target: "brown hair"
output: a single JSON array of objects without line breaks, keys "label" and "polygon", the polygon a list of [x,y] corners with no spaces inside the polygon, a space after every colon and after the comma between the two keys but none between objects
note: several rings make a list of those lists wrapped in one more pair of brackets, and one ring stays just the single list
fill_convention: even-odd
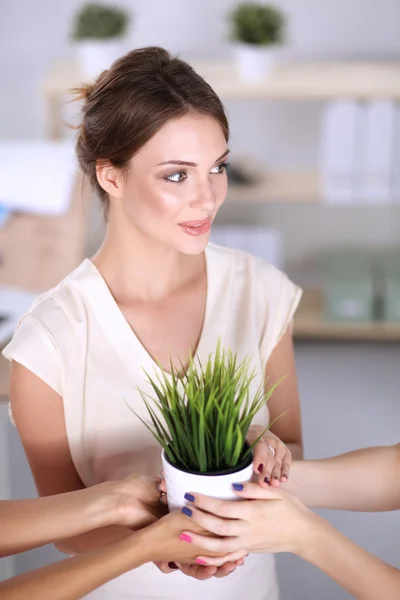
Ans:
[{"label": "brown hair", "polygon": [[109,70],[103,72],[93,85],[87,85],[75,91],[80,99],[84,100],[82,122],[78,136],[76,150],[81,168],[99,194],[107,209],[108,196],[98,183],[96,172],[96,164],[100,161],[106,161],[117,167],[123,169],[131,158],[168,120],[181,117],[189,112],[195,112],[212,116],[218,121],[227,140],[229,136],[229,127],[223,105],[211,86],[185,62],[171,55],[164,49],[157,47],[147,47],[130,52],[116,61]]}]

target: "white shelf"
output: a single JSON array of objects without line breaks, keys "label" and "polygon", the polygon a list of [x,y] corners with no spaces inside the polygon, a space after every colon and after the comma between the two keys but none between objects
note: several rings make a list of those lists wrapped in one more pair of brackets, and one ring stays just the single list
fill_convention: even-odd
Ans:
[{"label": "white shelf", "polygon": [[259,171],[257,175],[259,179],[254,185],[247,184],[243,185],[229,184],[228,193],[228,201],[233,202],[318,202],[321,197],[319,189],[319,178],[317,173],[298,171],[263,172]]},{"label": "white shelf", "polygon": [[378,61],[320,61],[312,62],[283,63],[277,67],[265,81],[257,83],[244,83],[238,79],[233,62],[204,62],[192,63],[194,67],[212,86],[222,98],[309,100],[323,100],[340,97],[353,97],[361,99],[384,98],[400,98],[400,62]]},{"label": "white shelf", "polygon": [[302,340],[322,340],[345,341],[368,342],[400,342],[400,323],[369,322],[361,323],[327,322],[323,316],[323,307],[321,293],[317,290],[305,290],[302,300],[294,320],[294,333],[295,339]]},{"label": "white shelf", "polygon": [[[189,61],[193,66],[212,86],[222,98],[289,99],[321,100],[339,97],[356,97],[360,99],[385,98],[400,98],[400,61],[363,61],[322,61],[283,63],[277,67],[265,81],[258,83],[243,83],[237,76],[233,62],[229,61]],[[55,95],[67,93],[73,88],[81,85],[83,81],[76,64],[72,61],[56,63],[43,80],[42,90],[45,95]]]}]

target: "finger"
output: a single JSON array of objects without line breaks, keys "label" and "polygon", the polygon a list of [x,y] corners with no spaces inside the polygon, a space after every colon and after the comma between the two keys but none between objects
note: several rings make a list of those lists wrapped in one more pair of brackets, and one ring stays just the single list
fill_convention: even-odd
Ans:
[{"label": "finger", "polygon": [[180,540],[192,543],[205,551],[223,555],[227,555],[242,549],[243,545],[240,538],[236,537],[222,538],[204,536],[193,532],[189,530],[186,530],[181,533]]},{"label": "finger", "polygon": [[281,481],[287,481],[289,477],[289,473],[291,465],[292,460],[291,453],[288,451],[285,455],[282,461],[281,476]]},{"label": "finger", "polygon": [[267,465],[268,459],[268,444],[262,438],[256,445],[253,450],[253,470],[259,477],[263,475],[265,471]]},{"label": "finger", "polygon": [[222,578],[227,576],[236,570],[236,566],[235,563],[229,562],[218,568],[216,574],[215,572],[215,577],[218,578]]},{"label": "finger", "polygon": [[160,571],[166,574],[174,572],[178,570],[178,565],[175,563],[171,561],[172,562],[156,562],[154,563]]},{"label": "finger", "polygon": [[277,499],[283,498],[281,492],[276,489],[270,487],[264,488],[254,483],[248,482],[240,483],[234,484],[234,491],[236,495],[242,498],[251,500],[262,499],[260,500]]},{"label": "finger", "polygon": [[204,563],[208,566],[211,565],[219,567],[229,562],[234,564],[237,566],[242,566],[244,562],[244,556],[246,556],[247,552],[242,550],[237,551],[221,557],[216,557],[198,556],[196,560],[202,561]]},{"label": "finger", "polygon": [[224,519],[198,509],[195,505],[191,504],[192,505],[183,507],[182,512],[186,517],[190,518],[190,520],[209,532],[210,532],[222,537],[227,537],[238,536],[244,533],[247,527],[244,521],[237,519]]},{"label": "finger", "polygon": [[277,448],[277,442],[273,437],[264,442],[267,450],[267,455],[265,467],[263,472],[261,475],[259,483],[263,483],[264,487],[271,483],[272,475],[276,460]]},{"label": "finger", "polygon": [[181,563],[177,563],[180,570],[186,575],[202,581],[209,579],[214,576],[217,572],[217,567],[213,566],[197,565],[186,565]]},{"label": "finger", "polygon": [[159,487],[158,489],[163,492],[166,493],[167,491],[165,479],[161,479],[159,483]]},{"label": "finger", "polygon": [[276,449],[275,462],[271,474],[271,484],[274,486],[279,486],[282,474],[282,467],[283,459],[286,454],[285,446],[279,444]]},{"label": "finger", "polygon": [[190,492],[185,494],[185,500],[190,503],[190,508],[193,509],[193,505],[197,508],[217,516],[228,519],[239,519],[244,515],[238,503],[230,501],[221,500],[200,494],[195,494]]}]

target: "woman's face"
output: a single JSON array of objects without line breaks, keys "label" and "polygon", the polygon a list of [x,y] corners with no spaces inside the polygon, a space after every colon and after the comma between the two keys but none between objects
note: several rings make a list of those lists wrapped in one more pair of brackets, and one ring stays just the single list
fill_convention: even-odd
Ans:
[{"label": "woman's face", "polygon": [[209,116],[193,114],[185,116],[168,122],[149,140],[131,160],[124,184],[122,202],[125,214],[135,228],[147,237],[185,254],[196,254],[202,252],[207,244],[212,223],[227,194],[227,185],[226,162],[228,155],[227,144],[221,127],[215,119]]}]

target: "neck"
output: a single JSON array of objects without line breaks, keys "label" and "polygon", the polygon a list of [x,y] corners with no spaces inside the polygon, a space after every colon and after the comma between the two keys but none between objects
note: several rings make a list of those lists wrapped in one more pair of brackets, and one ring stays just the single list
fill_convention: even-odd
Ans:
[{"label": "neck", "polygon": [[139,231],[130,231],[128,235],[121,235],[121,231],[115,231],[109,224],[102,245],[92,260],[106,281],[116,299],[126,299],[133,298],[145,301],[155,301],[163,299],[195,279],[205,271],[204,255],[185,255],[154,240],[145,236]]}]

